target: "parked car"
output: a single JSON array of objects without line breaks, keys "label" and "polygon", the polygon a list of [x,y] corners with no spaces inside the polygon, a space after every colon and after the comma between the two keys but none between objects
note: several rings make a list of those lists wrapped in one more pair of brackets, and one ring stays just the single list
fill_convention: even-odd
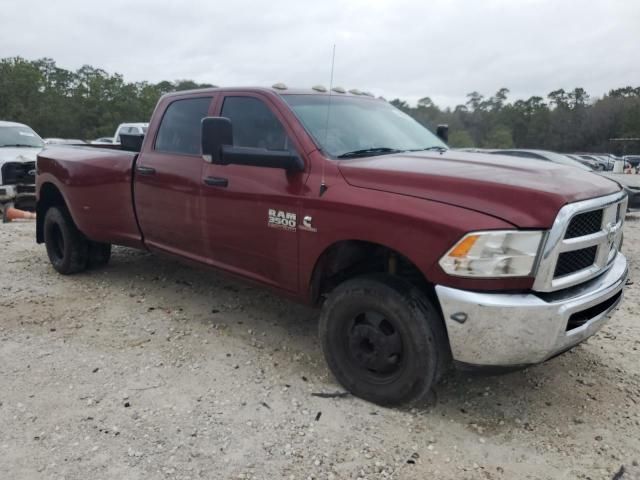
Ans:
[{"label": "parked car", "polygon": [[112,243],[168,254],[222,270],[268,286],[288,297],[321,307],[319,338],[328,364],[337,379],[353,394],[383,405],[415,402],[426,395],[452,362],[462,368],[510,369],[538,363],[568,350],[595,333],[618,307],[627,275],[627,260],[620,250],[627,197],[618,184],[579,168],[512,157],[453,151],[423,126],[385,101],[358,94],[288,89],[280,84],[272,88],[218,88],[169,94],[161,97],[139,152],[93,147],[62,147],[43,151],[38,157],[36,241],[43,243],[54,269],[66,275],[107,264]]},{"label": "parked car", "polygon": [[587,171],[592,171],[593,169],[586,165],[566,155],[546,150],[522,149],[502,149],[498,150],[492,150],[487,153],[527,158],[547,161],[563,165],[575,167]]},{"label": "parked car", "polygon": [[636,175],[630,175],[621,173],[605,172],[601,172],[601,175],[610,179],[616,182],[624,189],[628,196],[628,211],[636,211],[640,210],[640,177]]},{"label": "parked car", "polygon": [[599,170],[605,171],[609,171],[613,170],[614,159],[606,155],[590,154],[580,153],[572,154],[584,160],[597,162],[600,166]]},{"label": "parked car", "polygon": [[[510,149],[512,150],[496,150],[489,152],[493,154],[503,154],[515,156],[520,156],[524,158],[533,158],[576,167],[593,171],[595,173],[610,179],[617,183],[624,189],[628,196],[627,206],[628,210],[635,210],[640,209],[640,188],[632,180],[621,175],[601,170],[591,170],[588,165],[582,164],[581,162],[573,160],[572,156],[549,151],[537,150]],[[567,163],[567,159],[571,160],[574,163]]]},{"label": "parked car", "polygon": [[52,138],[45,138],[44,141],[45,145],[79,145],[86,144],[85,140],[75,139]]},{"label": "parked car", "polygon": [[606,170],[612,171],[614,167],[615,161],[620,160],[622,160],[622,157],[611,154],[605,154],[601,156],[605,159],[606,163],[607,161],[607,166]]},{"label": "parked car", "polygon": [[581,163],[586,166],[590,169],[594,171],[604,171],[605,167],[602,163],[597,160],[593,158],[588,158],[582,157],[578,155],[572,154],[563,154],[570,158]]},{"label": "parked car", "polygon": [[147,123],[123,123],[118,126],[114,135],[111,143],[121,143],[121,134],[134,135],[145,135],[147,131],[149,124]]},{"label": "parked car", "polygon": [[27,125],[14,122],[0,121],[0,204],[6,206],[11,204],[20,209],[33,211],[35,207],[35,186],[36,154],[42,150],[44,144],[41,138]]},{"label": "parked car", "polygon": [[113,137],[101,137],[96,139],[89,142],[91,144],[98,145],[113,144]]},{"label": "parked car", "polygon": [[616,158],[614,155],[606,154],[598,154],[600,155],[595,155],[597,159],[600,159],[603,163],[605,167],[605,171],[612,171],[616,160]]},{"label": "parked car", "polygon": [[634,168],[638,168],[640,165],[640,155],[625,155],[623,158],[625,162]]}]

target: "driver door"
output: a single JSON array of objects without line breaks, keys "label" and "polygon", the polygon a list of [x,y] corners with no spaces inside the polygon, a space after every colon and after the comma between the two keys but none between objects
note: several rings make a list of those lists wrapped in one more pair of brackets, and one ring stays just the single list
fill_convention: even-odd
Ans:
[{"label": "driver door", "polygon": [[[217,165],[205,163],[202,182],[203,220],[204,241],[209,252],[208,256],[215,265],[263,283],[269,284],[294,292],[298,291],[298,225],[300,221],[299,200],[306,176],[305,172],[288,172],[282,169],[240,165]],[[221,100],[218,115],[231,119],[235,146],[253,147],[301,152],[296,147],[281,115],[268,99],[257,94],[227,93]]]}]

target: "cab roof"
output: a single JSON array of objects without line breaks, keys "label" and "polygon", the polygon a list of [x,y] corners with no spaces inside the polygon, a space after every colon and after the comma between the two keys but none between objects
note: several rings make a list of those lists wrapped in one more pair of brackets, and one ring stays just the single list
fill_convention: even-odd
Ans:
[{"label": "cab roof", "polygon": [[[301,95],[336,96],[359,97],[377,99],[373,94],[355,89],[347,90],[340,87],[333,87],[331,93],[328,88],[318,86],[311,88],[290,88],[281,84],[276,84],[271,87],[263,87],[257,86],[249,87],[245,86],[229,87],[212,87],[197,89],[179,91],[167,93],[162,97],[170,97],[201,93],[234,92],[241,91],[251,93],[274,93],[278,95]],[[282,87],[277,86],[282,85]]]}]

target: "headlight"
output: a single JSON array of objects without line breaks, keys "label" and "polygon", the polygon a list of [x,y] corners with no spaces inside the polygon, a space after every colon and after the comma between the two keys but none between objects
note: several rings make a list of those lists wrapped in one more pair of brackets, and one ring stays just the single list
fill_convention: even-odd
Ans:
[{"label": "headlight", "polygon": [[524,277],[532,275],[539,249],[544,233],[540,231],[487,231],[469,233],[459,241],[440,259],[439,264],[446,273],[456,276],[493,278],[498,277]]}]

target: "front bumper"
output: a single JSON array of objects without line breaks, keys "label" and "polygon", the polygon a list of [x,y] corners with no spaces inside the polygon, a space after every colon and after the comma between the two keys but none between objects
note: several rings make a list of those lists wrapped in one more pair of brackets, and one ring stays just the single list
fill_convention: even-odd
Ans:
[{"label": "front bumper", "polygon": [[521,367],[542,362],[571,348],[596,333],[606,322],[620,303],[628,271],[626,257],[619,253],[610,268],[600,276],[580,285],[551,293],[540,294],[528,293],[520,294],[478,293],[436,285],[436,291],[444,317],[454,361],[470,367]]},{"label": "front bumper", "polygon": [[33,211],[35,210],[36,195],[35,194],[35,185],[27,184],[18,184],[16,185],[0,185],[0,206],[9,203],[13,204],[16,208],[24,210]]}]

